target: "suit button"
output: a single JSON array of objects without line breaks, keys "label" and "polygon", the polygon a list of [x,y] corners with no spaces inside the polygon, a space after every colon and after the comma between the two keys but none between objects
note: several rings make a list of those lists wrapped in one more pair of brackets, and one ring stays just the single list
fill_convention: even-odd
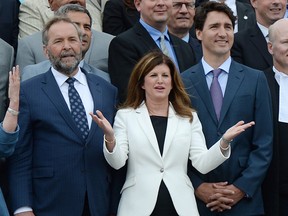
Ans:
[{"label": "suit button", "polygon": [[161,168],[160,171],[162,174],[164,172],[164,168]]}]

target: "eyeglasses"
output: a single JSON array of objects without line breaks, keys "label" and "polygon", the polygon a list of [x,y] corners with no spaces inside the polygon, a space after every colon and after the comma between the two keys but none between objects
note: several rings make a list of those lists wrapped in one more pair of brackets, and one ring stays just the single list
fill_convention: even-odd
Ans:
[{"label": "eyeglasses", "polygon": [[194,9],[195,7],[195,3],[191,2],[176,2],[174,3],[173,4],[173,8],[177,9],[177,10],[181,9],[183,4],[184,4],[187,9]]}]

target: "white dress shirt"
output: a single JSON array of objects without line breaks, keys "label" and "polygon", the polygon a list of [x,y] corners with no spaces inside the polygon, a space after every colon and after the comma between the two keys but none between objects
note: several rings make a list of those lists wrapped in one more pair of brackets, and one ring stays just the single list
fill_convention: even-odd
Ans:
[{"label": "white dress shirt", "polygon": [[284,73],[279,71],[274,67],[273,66],[273,70],[275,73],[275,78],[277,82],[279,85],[279,112],[278,121],[281,122],[288,123],[288,75]]}]

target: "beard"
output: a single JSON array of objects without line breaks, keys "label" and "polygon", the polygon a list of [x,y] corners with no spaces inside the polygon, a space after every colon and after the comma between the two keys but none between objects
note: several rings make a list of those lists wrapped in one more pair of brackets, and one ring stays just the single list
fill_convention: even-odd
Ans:
[{"label": "beard", "polygon": [[[63,51],[60,56],[53,56],[49,50],[48,55],[49,59],[53,67],[58,71],[68,76],[70,76],[77,68],[79,64],[82,59],[82,53],[76,53],[72,51],[68,51],[68,52]],[[66,57],[73,57],[75,58],[71,61],[66,61],[62,59]]]}]

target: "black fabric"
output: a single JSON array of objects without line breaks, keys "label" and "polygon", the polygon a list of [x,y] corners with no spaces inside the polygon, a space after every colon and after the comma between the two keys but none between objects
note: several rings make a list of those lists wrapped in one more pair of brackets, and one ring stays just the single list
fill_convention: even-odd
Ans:
[{"label": "black fabric", "polygon": [[[176,216],[178,215],[174,207],[171,197],[167,188],[164,182],[162,180],[159,190],[156,204],[151,216],[164,216],[162,215]],[[161,155],[163,154],[164,145],[168,119],[167,117],[157,116],[150,116],[151,120],[157,139],[159,148]]]},{"label": "black fabric", "polygon": [[91,216],[89,206],[88,197],[86,192],[84,206],[82,216]]}]

